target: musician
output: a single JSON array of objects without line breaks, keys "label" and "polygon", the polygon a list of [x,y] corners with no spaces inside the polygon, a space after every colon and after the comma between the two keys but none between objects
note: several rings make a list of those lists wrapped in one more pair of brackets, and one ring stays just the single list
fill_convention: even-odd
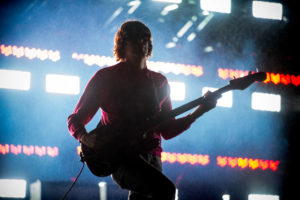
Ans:
[{"label": "musician", "polygon": [[[88,83],[82,95],[73,112],[68,118],[68,126],[70,134],[82,143],[87,133],[85,126],[93,117],[100,107],[102,113],[100,125],[139,125],[139,120],[153,116],[160,111],[170,111],[172,108],[170,97],[170,89],[166,77],[159,73],[152,71],[147,68],[147,60],[152,54],[152,38],[150,30],[146,25],[139,21],[126,21],[120,27],[115,37],[114,54],[118,63],[112,66],[101,69],[95,73]],[[170,200],[175,198],[175,186],[162,172],[161,154],[162,150],[161,143],[161,137],[167,140],[175,137],[188,129],[193,122],[202,115],[216,106],[217,97],[216,97],[207,92],[205,104],[199,106],[191,113],[184,117],[176,119],[172,119],[160,125],[146,141],[142,144],[145,148],[143,152],[133,158],[125,159],[119,168],[112,175],[113,180],[122,188],[129,190],[129,200],[142,199],[156,199]]]}]

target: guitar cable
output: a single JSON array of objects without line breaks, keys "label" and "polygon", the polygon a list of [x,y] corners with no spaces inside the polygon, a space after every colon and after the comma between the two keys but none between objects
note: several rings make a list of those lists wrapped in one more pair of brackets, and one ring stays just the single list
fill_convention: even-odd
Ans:
[{"label": "guitar cable", "polygon": [[80,176],[84,168],[85,164],[84,156],[82,152],[80,152],[80,161],[82,162],[82,166],[77,176],[71,185],[65,193],[63,197],[62,196],[62,200],[64,200],[72,189]]}]

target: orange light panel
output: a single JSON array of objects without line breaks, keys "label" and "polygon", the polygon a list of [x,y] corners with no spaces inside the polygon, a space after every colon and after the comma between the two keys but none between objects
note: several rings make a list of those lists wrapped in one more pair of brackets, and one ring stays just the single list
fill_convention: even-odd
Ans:
[{"label": "orange light panel", "polygon": [[59,154],[59,148],[55,146],[54,147],[46,146],[40,146],[34,145],[36,146],[31,145],[27,146],[28,145],[23,145],[17,144],[19,145],[9,144],[0,144],[0,154],[4,155],[9,154],[20,155],[24,155],[29,156],[36,155],[40,157],[47,156],[53,157],[57,157]]}]

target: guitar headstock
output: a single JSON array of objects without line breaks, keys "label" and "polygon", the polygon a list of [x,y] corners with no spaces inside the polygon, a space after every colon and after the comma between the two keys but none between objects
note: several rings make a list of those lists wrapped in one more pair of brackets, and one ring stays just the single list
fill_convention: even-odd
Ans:
[{"label": "guitar headstock", "polygon": [[239,90],[243,90],[250,86],[250,85],[256,81],[262,82],[263,81],[266,79],[266,73],[264,72],[256,72],[258,73],[250,74],[249,75],[239,78],[235,78],[237,79],[230,80],[229,84],[231,88],[232,89]]}]

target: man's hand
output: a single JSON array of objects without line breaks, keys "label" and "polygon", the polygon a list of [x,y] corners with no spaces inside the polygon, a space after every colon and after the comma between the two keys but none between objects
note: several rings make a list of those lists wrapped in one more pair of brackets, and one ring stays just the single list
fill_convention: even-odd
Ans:
[{"label": "man's hand", "polygon": [[204,94],[204,103],[200,105],[205,113],[206,112],[207,112],[212,109],[216,107],[217,101],[221,96],[222,95],[216,95],[216,94],[209,91]]},{"label": "man's hand", "polygon": [[221,96],[222,95],[216,95],[216,94],[209,91],[205,93],[203,97],[204,97],[204,103],[198,106],[197,109],[190,114],[190,117],[195,120],[205,113],[216,107],[217,101]]}]

